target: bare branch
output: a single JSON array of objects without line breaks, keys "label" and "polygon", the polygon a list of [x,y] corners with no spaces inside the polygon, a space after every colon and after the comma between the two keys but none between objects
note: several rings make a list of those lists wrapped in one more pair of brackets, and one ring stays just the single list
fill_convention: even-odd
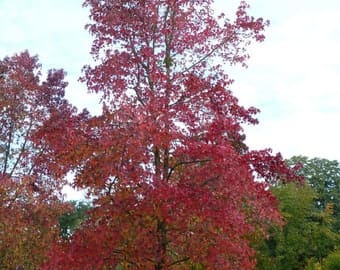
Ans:
[{"label": "bare branch", "polygon": [[188,67],[184,69],[181,73],[184,74],[188,72],[193,68],[204,61],[210,57],[224,45],[228,42],[232,40],[234,37],[234,35],[230,35],[230,36],[224,39],[221,43],[216,45],[211,51],[203,56],[198,60],[192,64]]},{"label": "bare branch", "polygon": [[184,258],[177,260],[167,265],[167,267],[171,267],[177,265],[175,264],[179,264],[187,261],[191,258],[187,257],[184,257]]},{"label": "bare branch", "polygon": [[30,132],[33,125],[33,120],[31,117],[30,121],[28,129],[27,129],[24,141],[20,150],[20,152],[11,171],[9,175],[11,177],[13,174],[17,166],[20,161],[23,154],[26,149],[26,146],[28,141],[28,137]]}]

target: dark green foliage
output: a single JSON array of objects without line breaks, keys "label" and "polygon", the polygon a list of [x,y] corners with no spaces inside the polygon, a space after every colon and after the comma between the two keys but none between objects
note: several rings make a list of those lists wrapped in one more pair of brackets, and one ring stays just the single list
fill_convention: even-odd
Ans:
[{"label": "dark green foliage", "polygon": [[89,203],[88,202],[80,201],[72,201],[70,202],[73,206],[73,210],[63,215],[59,218],[60,232],[62,238],[67,239],[72,235],[73,231],[79,227],[81,223],[85,220],[87,216],[86,213],[91,207]]},{"label": "dark green foliage", "polygon": [[300,164],[299,174],[305,178],[305,185],[288,184],[271,188],[280,202],[280,210],[286,223],[283,228],[273,227],[269,238],[257,246],[258,253],[257,256],[258,260],[257,269],[266,270],[276,270],[290,269],[295,270],[302,269],[315,270],[324,269],[329,270],[340,269],[340,254],[335,252],[339,248],[340,234],[340,164],[336,161],[331,161],[326,159],[316,158],[310,159],[303,156],[296,156],[287,161],[289,166],[294,166]]},{"label": "dark green foliage", "polygon": [[324,262],[323,270],[339,270],[340,268],[340,252],[335,252],[328,255]]},{"label": "dark green foliage", "polygon": [[310,159],[306,157],[302,156],[295,156],[288,160],[287,162],[290,166],[300,163],[302,166],[298,173],[304,176],[307,182],[317,194],[315,201],[316,205],[319,209],[324,210],[329,203],[333,204],[333,215],[335,219],[334,226],[333,226],[335,231],[340,232],[340,165],[338,161],[333,161],[325,159],[318,158],[314,158]]},{"label": "dark green foliage", "polygon": [[280,201],[280,210],[286,223],[283,229],[273,226],[271,235],[259,248],[257,269],[266,270],[283,270],[290,269],[292,270],[305,269],[310,261],[319,262],[334,250],[339,240],[339,235],[332,231],[332,224],[333,220],[332,213],[332,208],[329,204],[325,209],[321,210],[316,207],[314,202],[318,195],[309,185],[288,184],[273,188],[273,192]]}]

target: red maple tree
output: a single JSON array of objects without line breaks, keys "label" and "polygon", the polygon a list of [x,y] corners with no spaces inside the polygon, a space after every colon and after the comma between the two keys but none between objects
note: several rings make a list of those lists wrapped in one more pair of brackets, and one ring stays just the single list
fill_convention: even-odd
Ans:
[{"label": "red maple tree", "polygon": [[[43,136],[50,144],[52,155],[62,167],[75,171],[75,187],[86,188],[94,200],[94,207],[88,219],[69,241],[56,245],[51,253],[51,259],[44,269],[254,269],[255,262],[249,239],[255,231],[264,233],[268,225],[274,222],[280,223],[280,217],[276,209],[277,202],[268,189],[268,182],[289,180],[292,176],[279,155],[272,157],[268,151],[249,151],[244,141],[243,124],[256,124],[257,109],[241,107],[230,90],[231,81],[223,67],[228,64],[244,64],[248,56],[245,49],[252,41],[264,41],[263,30],[268,23],[260,18],[256,19],[248,15],[246,2],[242,1],[235,13],[234,19],[229,19],[223,14],[216,17],[211,8],[213,1],[207,0],[117,0],[113,1],[86,0],[84,5],[90,8],[92,23],[86,26],[95,37],[91,53],[99,63],[94,67],[86,66],[84,80],[90,90],[102,93],[103,112],[101,116],[91,118],[88,114],[73,116],[64,124],[69,127],[65,144],[68,148],[55,147],[47,132]],[[260,177],[265,181],[256,181],[256,177]]]},{"label": "red maple tree", "polygon": [[37,269],[46,260],[46,252],[59,235],[58,224],[58,218],[68,207],[60,201],[60,191],[64,184],[63,180],[55,175],[55,170],[49,170],[54,167],[41,156],[46,154],[47,145],[35,140],[35,135],[57,111],[65,111],[64,108],[71,107],[64,98],[64,90],[67,84],[64,80],[64,72],[60,70],[49,70],[46,80],[42,81],[42,71],[37,56],[32,56],[26,51],[0,60],[0,194],[0,269],[14,269],[21,264],[26,269]]},{"label": "red maple tree", "polygon": [[64,184],[53,177],[54,170],[47,170],[46,161],[41,157],[46,154],[47,144],[36,139],[36,135],[43,126],[46,130],[46,122],[58,115],[62,118],[61,114],[67,115],[68,111],[76,111],[71,105],[70,106],[64,97],[65,89],[68,83],[64,81],[65,74],[63,70],[52,69],[47,72],[46,80],[42,81],[42,75],[41,65],[37,56],[31,56],[28,51],[16,54],[11,57],[6,57],[0,61],[0,122],[1,126],[0,137],[0,173],[10,178],[20,178],[24,176],[30,175],[35,177],[34,183],[35,189],[42,188],[48,188],[52,193],[54,189],[58,191]]}]

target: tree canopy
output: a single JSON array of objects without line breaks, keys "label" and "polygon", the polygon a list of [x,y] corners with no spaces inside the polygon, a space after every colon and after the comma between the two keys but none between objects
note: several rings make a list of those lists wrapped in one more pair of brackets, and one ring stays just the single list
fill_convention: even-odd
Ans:
[{"label": "tree canopy", "polygon": [[[253,269],[255,265],[254,251],[249,244],[249,236],[256,228],[264,234],[270,223],[282,223],[276,207],[277,201],[268,188],[268,184],[293,180],[294,174],[285,165],[280,155],[272,156],[268,150],[250,151],[246,145],[242,124],[257,124],[255,116],[257,109],[241,107],[230,89],[232,82],[222,65],[246,64],[248,56],[246,48],[252,41],[259,42],[264,40],[263,30],[269,24],[261,18],[254,18],[248,14],[248,4],[242,0],[232,20],[221,13],[217,18],[212,9],[212,0],[195,1],[184,0],[106,1],[88,0],[83,4],[89,8],[91,21],[86,27],[94,37],[92,53],[97,65],[85,67],[83,80],[91,91],[102,93],[103,115],[92,117],[85,113],[67,118],[62,129],[58,127],[42,134],[42,139],[49,142],[50,159],[62,165],[62,171],[72,170],[75,174],[74,186],[87,189],[89,196],[95,198],[94,205],[81,229],[76,231],[69,241],[55,246],[51,252],[51,259],[44,269],[189,269],[196,265],[208,269]],[[64,148],[56,147],[52,137],[59,132],[64,135],[57,143],[63,142]],[[255,175],[265,181],[255,181]]]},{"label": "tree canopy", "polygon": [[333,207],[333,215],[335,219],[334,227],[335,231],[340,232],[340,165],[338,161],[334,160],[330,160],[322,158],[310,158],[303,156],[295,156],[288,160],[288,164],[292,166],[299,164],[301,165],[298,173],[304,177],[308,183],[317,194],[317,196],[315,199],[316,207],[320,209],[325,209],[331,203]]},{"label": "tree canopy", "polygon": [[37,269],[46,259],[46,253],[52,244],[58,237],[58,217],[68,208],[60,200],[59,194],[64,182],[46,166],[47,162],[43,157],[46,151],[46,144],[35,139],[35,135],[53,115],[55,111],[61,110],[69,106],[64,97],[64,90],[67,84],[64,80],[64,72],[60,70],[48,70],[47,78],[42,82],[41,66],[37,56],[32,56],[26,51],[0,60],[0,192],[0,269],[14,269],[18,266],[23,266],[27,269]]},{"label": "tree canopy", "polygon": [[[328,226],[332,220],[332,204],[337,210],[336,191],[337,179],[331,180],[327,175],[326,188],[315,188],[323,195],[319,197],[308,188],[287,183],[301,180],[294,166],[287,166],[280,154],[273,155],[270,150],[250,150],[246,144],[243,125],[256,125],[258,109],[242,107],[231,90],[233,81],[226,72],[226,66],[245,65],[248,58],[247,47],[254,42],[262,42],[268,21],[250,16],[247,2],[241,1],[232,17],[215,13],[212,8],[213,0],[131,0],[85,0],[84,6],[89,8],[91,21],[86,27],[94,39],[91,53],[95,61],[94,66],[85,65],[82,79],[89,90],[101,94],[102,115],[93,116],[87,111],[78,112],[63,96],[66,86],[64,70],[49,69],[45,80],[37,56],[32,56],[26,51],[0,60],[0,209],[0,269],[103,269],[125,270],[130,269],[157,270],[208,269],[256,269],[256,247],[264,250],[263,257],[258,257],[260,263],[270,259],[265,252],[275,252],[272,265],[281,269],[306,266],[305,253],[319,261],[335,248],[336,237]],[[74,203],[75,209],[63,201],[61,190],[69,175],[74,175],[73,187],[87,190],[92,206]],[[325,165],[327,173],[337,169],[337,163]],[[329,265],[335,261],[336,253],[328,256]],[[314,188],[319,183],[307,177]],[[282,260],[288,256],[292,258],[289,264]],[[270,236],[264,243],[262,238]]]},{"label": "tree canopy", "polygon": [[265,270],[304,269],[317,263],[321,264],[328,254],[333,252],[339,244],[340,236],[333,230],[332,225],[334,221],[333,212],[331,205],[326,206],[323,210],[318,209],[313,201],[319,196],[307,183],[303,185],[290,183],[286,185],[281,185],[273,188],[273,192],[277,197],[280,202],[279,208],[284,220],[285,224],[283,228],[275,226],[272,229],[267,240],[258,246],[258,262],[257,269]]}]

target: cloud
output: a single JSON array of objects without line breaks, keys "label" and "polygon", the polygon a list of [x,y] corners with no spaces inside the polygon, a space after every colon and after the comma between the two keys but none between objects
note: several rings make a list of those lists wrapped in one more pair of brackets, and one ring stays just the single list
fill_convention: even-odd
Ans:
[{"label": "cloud", "polygon": [[57,1],[35,0],[26,1],[18,0],[2,0],[0,3],[0,28],[2,35],[2,42],[0,42],[0,54],[1,58],[28,49],[31,54],[38,54],[44,70],[52,68],[63,68],[68,74],[67,79],[70,83],[65,96],[80,109],[84,107],[93,108],[92,111],[98,114],[98,98],[87,94],[85,86],[77,82],[80,75],[82,66],[92,61],[89,54],[91,43],[91,39],[88,33],[84,30],[84,26],[88,21],[88,11],[82,8],[82,0],[61,0]]},{"label": "cloud", "polygon": [[[337,143],[340,133],[338,124],[340,116],[340,44],[340,8],[338,0],[313,1],[307,0],[294,1],[249,0],[251,7],[250,13],[271,20],[271,25],[266,32],[267,38],[265,42],[254,46],[250,49],[249,69],[234,68],[230,69],[230,74],[236,81],[232,88],[235,94],[245,106],[256,106],[263,112],[259,115],[260,123],[257,127],[247,128],[248,141],[252,148],[272,147],[276,151],[280,151],[286,155],[298,154],[340,159],[340,147]],[[0,30],[2,34],[0,45],[0,57],[27,49],[33,54],[38,54],[44,68],[64,68],[68,73],[69,86],[67,92],[67,97],[80,108],[85,107],[95,108],[98,113],[97,98],[86,95],[85,86],[77,82],[82,66],[91,61],[89,54],[91,39],[83,28],[88,19],[88,10],[81,8],[82,0],[61,0],[57,1],[35,0],[26,1],[18,0],[0,0]],[[215,8],[219,11],[224,11],[228,14],[233,13],[240,0],[223,1],[217,0]]]},{"label": "cloud", "polygon": [[259,116],[260,120],[260,126],[252,128],[247,128],[248,140],[249,144],[255,148],[261,148],[270,146],[276,151],[281,151],[286,157],[298,154],[336,159],[340,160],[340,147],[337,142],[340,135],[340,128],[338,124],[340,117],[340,55],[338,51],[340,47],[340,5],[337,10],[329,6],[329,10],[324,7],[319,10],[312,6],[310,10],[308,6],[304,9],[295,11],[293,15],[282,20],[277,20],[267,32],[267,39],[264,43],[254,46],[251,50],[251,58],[249,62],[249,69],[235,74],[236,80],[234,91],[242,103],[259,107],[262,112]]},{"label": "cloud", "polygon": [[262,149],[267,147],[270,145],[274,152],[281,152],[286,159],[294,155],[305,155],[311,157],[319,157],[331,159],[339,159],[339,148],[337,147],[337,143],[340,132],[340,128],[337,126],[334,127],[334,123],[337,123],[339,118],[335,114],[322,115],[318,113],[313,113],[301,110],[303,111],[294,114],[294,117],[285,117],[277,120],[271,119],[262,122],[260,126],[247,128],[246,129],[248,135],[247,140],[253,149]]}]

